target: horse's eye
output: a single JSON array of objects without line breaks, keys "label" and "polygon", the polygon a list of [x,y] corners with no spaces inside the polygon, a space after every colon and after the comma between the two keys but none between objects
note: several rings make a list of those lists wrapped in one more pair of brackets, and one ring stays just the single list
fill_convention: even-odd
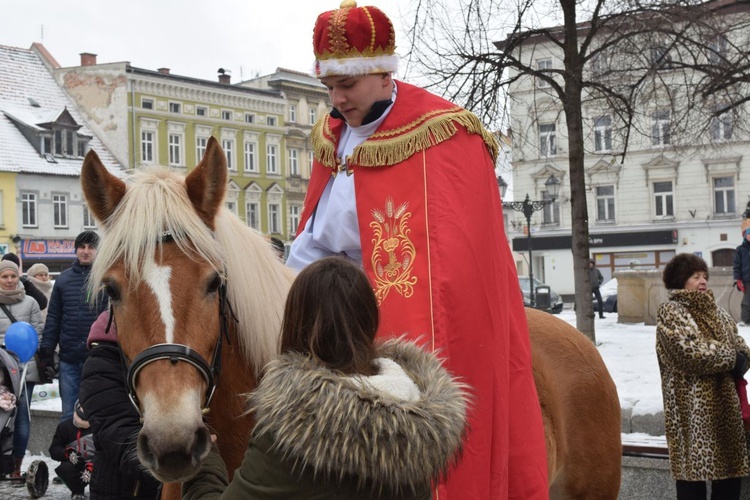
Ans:
[{"label": "horse's eye", "polygon": [[216,293],[220,286],[222,282],[220,276],[216,275],[209,284],[207,288],[207,292],[208,294],[212,294]]},{"label": "horse's eye", "polygon": [[116,301],[120,300],[120,293],[119,289],[116,284],[111,282],[107,282],[103,284],[104,292],[109,296],[110,301]]}]

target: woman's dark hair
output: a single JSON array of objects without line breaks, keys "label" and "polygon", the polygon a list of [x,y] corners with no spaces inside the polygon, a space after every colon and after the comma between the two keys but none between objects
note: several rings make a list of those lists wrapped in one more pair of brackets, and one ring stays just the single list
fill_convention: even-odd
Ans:
[{"label": "woman's dark hair", "polygon": [[292,285],[286,302],[281,335],[281,353],[292,351],[310,355],[329,368],[348,374],[373,375],[376,371],[372,362],[375,356],[373,342],[379,323],[379,316],[376,297],[365,273],[355,265],[340,257],[329,257],[314,262],[301,271]]},{"label": "woman's dark hair", "polygon": [[696,255],[687,253],[682,253],[677,255],[668,262],[665,267],[662,276],[663,281],[667,289],[683,289],[689,278],[696,272],[705,272],[708,280],[708,267],[705,261]]}]

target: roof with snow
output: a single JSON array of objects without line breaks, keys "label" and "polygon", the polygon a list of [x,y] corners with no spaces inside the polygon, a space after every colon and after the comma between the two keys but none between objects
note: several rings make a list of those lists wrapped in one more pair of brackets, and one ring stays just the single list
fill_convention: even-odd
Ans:
[{"label": "roof with snow", "polygon": [[121,173],[123,168],[90,129],[76,109],[75,105],[62,90],[37,53],[31,49],[24,49],[0,45],[0,172],[9,172],[71,176],[79,176],[84,158],[42,154],[38,142],[40,132],[52,133],[51,126],[56,125],[75,132],[80,139],[90,139],[88,148],[96,151],[105,166],[114,173]]}]

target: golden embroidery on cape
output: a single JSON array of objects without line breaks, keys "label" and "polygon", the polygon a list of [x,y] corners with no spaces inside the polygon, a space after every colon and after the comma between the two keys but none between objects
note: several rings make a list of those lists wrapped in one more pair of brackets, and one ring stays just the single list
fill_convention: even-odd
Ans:
[{"label": "golden embroidery on cape", "polygon": [[372,267],[375,273],[375,293],[380,305],[392,289],[407,298],[412,296],[417,280],[412,274],[412,270],[416,253],[414,245],[409,238],[410,229],[407,224],[412,214],[406,211],[408,207],[408,201],[395,208],[393,199],[389,197],[386,200],[384,212],[376,208],[371,211],[374,220],[370,224],[374,235],[373,240]]}]

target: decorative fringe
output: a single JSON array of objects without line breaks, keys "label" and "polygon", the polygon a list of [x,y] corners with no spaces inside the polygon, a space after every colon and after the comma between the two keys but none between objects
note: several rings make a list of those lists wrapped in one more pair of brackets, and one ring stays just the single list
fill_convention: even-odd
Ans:
[{"label": "decorative fringe", "polygon": [[[457,125],[462,127],[470,134],[477,134],[481,136],[494,162],[496,161],[499,150],[499,144],[495,136],[485,129],[476,115],[462,108],[455,108],[451,110],[437,110],[399,129],[377,132],[362,144],[355,148],[350,161],[354,165],[362,167],[374,167],[391,166],[402,162],[414,155],[451,138],[457,133]],[[328,125],[329,120],[327,116],[314,126],[311,135],[315,156],[322,165],[332,168],[336,166],[336,156],[334,146],[333,135]]]}]

